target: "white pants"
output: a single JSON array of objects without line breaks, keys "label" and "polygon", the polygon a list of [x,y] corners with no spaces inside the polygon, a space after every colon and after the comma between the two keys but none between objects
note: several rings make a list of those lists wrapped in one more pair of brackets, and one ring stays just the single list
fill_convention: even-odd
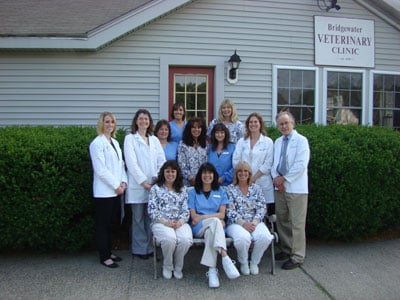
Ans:
[{"label": "white pants", "polygon": [[205,246],[200,264],[210,267],[216,267],[217,263],[217,257],[220,252],[221,248],[226,250],[226,242],[224,229],[220,220],[215,217],[202,220],[203,226],[195,237],[204,237]]},{"label": "white pants", "polygon": [[259,264],[264,253],[274,238],[264,223],[260,222],[252,233],[248,232],[245,228],[240,225],[236,224],[232,224],[227,227],[227,235],[233,238],[234,246],[237,250],[238,260],[241,264],[248,263],[248,254],[251,243],[253,240],[253,248],[251,258],[251,264]]},{"label": "white pants", "polygon": [[184,224],[177,229],[172,228],[164,225],[160,223],[155,223],[152,227],[153,234],[156,239],[160,244],[162,249],[163,257],[163,268],[164,268],[170,271],[176,270],[181,271],[183,267],[184,261],[184,257],[193,243],[192,231],[188,224]]}]

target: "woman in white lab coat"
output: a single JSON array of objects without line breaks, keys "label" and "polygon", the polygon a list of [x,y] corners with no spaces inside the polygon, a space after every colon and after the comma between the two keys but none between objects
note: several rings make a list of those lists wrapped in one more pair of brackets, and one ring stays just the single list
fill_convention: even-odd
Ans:
[{"label": "woman in white lab coat", "polygon": [[97,126],[98,135],[91,143],[89,147],[93,170],[93,196],[95,203],[96,237],[96,241],[101,264],[110,268],[115,268],[119,266],[116,262],[123,260],[111,252],[112,246],[112,226],[121,205],[121,196],[124,192],[127,186],[127,176],[121,150],[118,142],[115,138],[116,128],[116,117],[110,112],[105,112],[100,115]]},{"label": "woman in white lab coat", "polygon": [[148,259],[153,253],[152,240],[151,221],[147,211],[147,207],[149,191],[156,180],[159,171],[165,160],[165,155],[162,147],[157,137],[153,135],[153,121],[149,111],[140,108],[136,113],[131,126],[131,133],[126,136],[124,142],[124,151],[125,159],[128,171],[128,186],[126,194],[126,203],[131,204],[132,214],[132,240],[131,251],[133,255],[143,259]]}]

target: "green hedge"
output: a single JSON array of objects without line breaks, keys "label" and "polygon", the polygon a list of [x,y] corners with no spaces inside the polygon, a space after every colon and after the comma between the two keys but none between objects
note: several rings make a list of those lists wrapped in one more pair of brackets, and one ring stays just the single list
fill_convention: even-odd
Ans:
[{"label": "green hedge", "polygon": [[[87,146],[96,135],[95,129],[91,127],[0,127],[0,250],[76,251],[85,246],[93,243],[94,236],[93,203],[91,199],[92,170]],[[349,126],[314,126],[298,126],[298,131],[308,137],[311,149],[311,158],[309,166],[310,188],[307,228],[308,236],[320,239],[354,240],[400,225],[400,134],[391,130],[373,127]],[[268,134],[274,139],[280,135],[276,128],[267,128]],[[125,134],[121,129],[118,136],[121,144]]]},{"label": "green hedge", "polygon": [[90,159],[88,153],[88,143],[97,134],[93,128],[68,127],[55,128],[51,127],[8,127],[1,129],[0,143],[1,151],[0,167],[2,171],[0,175],[0,187],[1,191],[0,202],[0,249],[28,249],[40,251],[51,250],[75,251],[81,248],[93,238],[93,207],[90,200],[91,194],[90,188],[92,179]]},{"label": "green hedge", "polygon": [[[297,130],[308,138],[311,150],[311,156],[309,166],[309,202],[307,222],[307,233],[309,237],[328,240],[358,240],[392,228],[397,228],[400,224],[400,132],[378,127],[347,126],[341,125],[321,126],[309,125],[307,126],[298,126]],[[276,128],[268,128],[269,134],[274,140],[279,134]]]}]

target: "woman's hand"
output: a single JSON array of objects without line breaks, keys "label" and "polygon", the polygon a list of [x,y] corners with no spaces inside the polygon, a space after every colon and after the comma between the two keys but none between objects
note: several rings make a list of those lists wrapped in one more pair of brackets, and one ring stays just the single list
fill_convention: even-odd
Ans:
[{"label": "woman's hand", "polygon": [[171,222],[173,222],[173,228],[176,229],[180,228],[184,223],[183,221],[179,220],[175,220]]},{"label": "woman's hand", "polygon": [[127,186],[125,182],[122,182],[119,187],[115,190],[117,195],[122,195],[125,191]]},{"label": "woman's hand", "polygon": [[193,217],[192,215],[192,225],[194,226],[198,224],[201,220],[201,219],[200,215],[197,214]]},{"label": "woman's hand", "polygon": [[256,226],[254,223],[250,222],[247,222],[243,223],[242,227],[246,229],[247,231],[251,233],[255,230]]},{"label": "woman's hand", "polygon": [[150,190],[152,186],[153,185],[149,183],[145,181],[146,182],[144,182],[141,184],[144,189],[149,190]]},{"label": "woman's hand", "polygon": [[172,220],[168,220],[165,224],[165,226],[172,228],[175,228],[175,223],[173,222],[176,222]]}]

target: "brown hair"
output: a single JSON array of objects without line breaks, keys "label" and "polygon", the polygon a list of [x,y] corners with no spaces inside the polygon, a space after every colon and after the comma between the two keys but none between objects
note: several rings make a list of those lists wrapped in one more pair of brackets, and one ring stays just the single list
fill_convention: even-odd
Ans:
[{"label": "brown hair", "polygon": [[139,109],[136,113],[132,121],[131,127],[131,131],[134,135],[138,130],[138,127],[136,123],[137,120],[140,114],[144,114],[148,116],[149,118],[150,123],[149,126],[146,131],[146,135],[148,136],[153,134],[153,120],[149,111],[145,109]]},{"label": "brown hair", "polygon": [[250,114],[246,120],[246,128],[245,139],[249,137],[250,135],[249,128],[249,124],[250,120],[252,117],[256,117],[258,120],[260,124],[260,133],[266,136],[267,134],[262,116],[258,113],[256,112],[254,112]]},{"label": "brown hair", "polygon": [[216,123],[211,132],[211,138],[210,136],[212,150],[216,150],[218,146],[218,142],[216,138],[215,137],[215,133],[218,131],[222,131],[226,134],[225,135],[223,143],[223,149],[227,149],[228,145],[230,141],[230,133],[227,127],[222,123]]},{"label": "brown hair", "polygon": [[164,119],[158,121],[155,127],[155,129],[154,133],[157,138],[158,136],[157,134],[160,128],[165,125],[166,126],[167,126],[169,132],[168,134],[167,141],[168,143],[171,139],[171,129],[170,125],[168,121]]},{"label": "brown hair", "polygon": [[173,104],[170,115],[171,119],[174,120],[174,111],[175,111],[180,107],[182,107],[184,112],[184,113],[182,117],[183,122],[184,121],[186,116],[186,110],[184,104],[176,102],[176,103]]}]

